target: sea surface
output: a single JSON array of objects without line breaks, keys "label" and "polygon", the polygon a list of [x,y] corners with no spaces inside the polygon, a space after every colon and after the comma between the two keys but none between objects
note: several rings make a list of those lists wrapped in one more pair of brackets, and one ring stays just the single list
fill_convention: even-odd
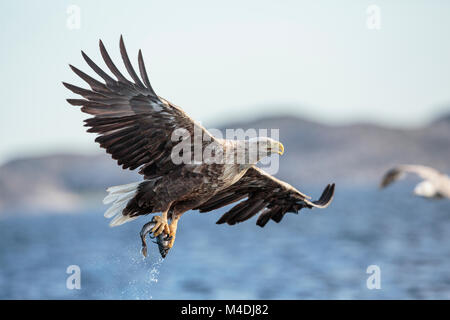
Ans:
[{"label": "sea surface", "polygon": [[[399,184],[381,192],[374,186],[353,188],[337,187],[334,203],[326,210],[301,210],[299,215],[289,214],[278,224],[270,221],[264,229],[255,225],[256,218],[235,226],[215,225],[216,221],[225,210],[208,213],[187,212],[180,220],[175,246],[164,260],[160,258],[156,245],[150,243],[148,259],[144,259],[140,253],[139,231],[149,217],[140,218],[117,228],[110,228],[103,215],[104,207],[68,214],[43,213],[34,216],[18,213],[0,219],[0,299],[432,299],[450,299],[450,200],[434,201],[415,197],[411,194],[412,184]],[[68,289],[66,283],[69,276],[66,269],[72,265],[80,266],[80,289]],[[367,268],[374,265],[379,272],[380,289],[367,288]],[[318,195],[321,189],[306,190],[302,188],[306,193]]]}]

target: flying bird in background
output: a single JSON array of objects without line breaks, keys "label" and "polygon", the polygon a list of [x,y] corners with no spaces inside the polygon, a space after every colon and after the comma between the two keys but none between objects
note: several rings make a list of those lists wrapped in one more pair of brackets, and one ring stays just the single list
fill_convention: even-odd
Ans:
[{"label": "flying bird in background", "polygon": [[[156,94],[149,81],[141,51],[138,55],[139,77],[131,64],[121,36],[120,50],[124,65],[132,80],[128,80],[113,63],[101,40],[99,44],[102,57],[114,78],[105,72],[82,51],[83,59],[104,82],[96,80],[70,64],[71,69],[89,85],[91,89],[85,89],[63,82],[65,87],[84,98],[67,100],[71,105],[80,106],[82,111],[93,116],[85,121],[88,131],[100,134],[95,140],[125,169],[138,169],[144,180],[125,185],[110,187],[104,202],[113,204],[105,213],[105,217],[112,218],[110,226],[117,226],[150,213],[162,213],[143,226],[141,233],[144,255],[146,254],[145,235],[150,232],[159,240],[161,256],[165,256],[174,243],[178,222],[182,214],[192,209],[208,212],[239,201],[216,222],[232,225],[246,220],[260,213],[256,223],[263,228],[270,219],[279,223],[287,212],[297,213],[302,208],[325,208],[331,203],[334,193],[334,184],[329,184],[324,190],[319,200],[315,201],[288,184],[275,178],[254,165],[263,158],[272,154],[283,154],[284,148],[280,142],[267,137],[260,137],[244,140],[229,140],[216,138],[203,127],[190,118],[183,110]],[[205,161],[199,161],[176,163],[173,159],[173,152],[180,142],[195,141],[195,132],[200,132],[203,137],[199,142],[203,150],[213,145],[212,154],[224,154],[239,157],[238,152],[244,153],[245,159],[251,159],[244,163],[226,161],[209,163]],[[177,128],[186,134],[174,142],[171,137]],[[195,151],[194,142],[187,153]]]},{"label": "flying bird in background", "polygon": [[415,195],[430,198],[450,198],[450,178],[446,175],[430,167],[418,165],[400,165],[389,170],[384,176],[379,187],[384,188],[393,182],[403,177],[407,173],[412,173],[417,175],[424,180],[416,185],[413,192]]}]

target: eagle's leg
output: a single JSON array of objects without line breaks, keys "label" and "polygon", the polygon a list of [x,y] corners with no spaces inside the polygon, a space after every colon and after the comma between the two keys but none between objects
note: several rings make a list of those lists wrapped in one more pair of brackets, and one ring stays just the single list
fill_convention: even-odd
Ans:
[{"label": "eagle's leg", "polygon": [[155,225],[152,230],[153,236],[156,237],[162,233],[163,231],[167,234],[169,234],[170,233],[168,221],[167,216],[168,216],[168,212],[170,208],[170,204],[168,208],[168,209],[164,211],[161,215],[162,216],[154,216],[153,221],[154,223],[155,221]]},{"label": "eagle's leg", "polygon": [[169,226],[169,233],[170,241],[168,247],[171,248],[173,247],[176,235],[178,220],[180,219],[181,215],[179,215],[174,217],[173,217],[171,222]]}]

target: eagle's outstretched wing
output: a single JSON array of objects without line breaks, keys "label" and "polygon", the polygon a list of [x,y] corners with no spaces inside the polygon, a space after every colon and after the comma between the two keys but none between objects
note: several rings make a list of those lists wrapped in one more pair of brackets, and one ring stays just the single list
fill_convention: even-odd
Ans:
[{"label": "eagle's outstretched wing", "polygon": [[138,58],[139,69],[142,80],[138,77],[129,60],[122,37],[120,37],[120,52],[127,70],[134,83],[125,78],[113,63],[101,40],[99,41],[100,51],[104,61],[116,79],[111,77],[99,67],[82,51],[82,56],[89,66],[103,79],[105,84],[96,80],[70,64],[71,69],[81,78],[89,84],[91,91],[63,82],[64,86],[75,93],[80,95],[85,99],[67,99],[69,103],[76,106],[82,106],[81,110],[94,116],[85,121],[85,126],[89,127],[88,132],[100,133],[96,140],[123,168],[132,170],[141,167],[139,172],[147,178],[157,177],[170,171],[175,165],[171,158],[172,147],[180,141],[171,141],[171,135],[175,129],[185,128],[192,139],[195,126],[203,136],[208,136],[210,142],[214,140],[213,136],[204,128],[195,122],[179,108],[162,98],[157,96],[149,82],[141,51],[139,51]]},{"label": "eagle's outstretched wing", "polygon": [[309,196],[303,194],[290,185],[273,177],[257,167],[252,166],[239,181],[227,188],[221,191],[197,208],[202,212],[207,212],[246,198],[247,199],[239,203],[221,217],[217,222],[218,224],[227,223],[231,225],[244,221],[252,217],[262,210],[265,209],[260,215],[256,224],[262,227],[271,219],[277,222],[281,221],[285,213],[290,212],[296,213],[303,208],[326,208],[331,202],[333,198],[335,185],[330,183],[323,192],[319,200],[315,201],[311,201]]},{"label": "eagle's outstretched wing", "polygon": [[380,186],[382,188],[386,187],[395,181],[399,179],[406,173],[413,173],[417,175],[422,179],[432,181],[440,179],[442,175],[440,172],[430,167],[419,165],[400,165],[393,168],[386,172],[381,181]]}]

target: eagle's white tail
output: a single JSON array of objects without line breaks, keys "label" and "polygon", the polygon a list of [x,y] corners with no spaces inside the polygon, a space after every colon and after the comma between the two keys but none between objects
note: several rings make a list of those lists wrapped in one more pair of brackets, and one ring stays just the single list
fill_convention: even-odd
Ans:
[{"label": "eagle's white tail", "polygon": [[104,198],[103,203],[106,204],[113,203],[112,206],[103,214],[107,218],[114,218],[110,223],[110,227],[118,226],[126,222],[131,221],[137,218],[137,216],[133,217],[125,216],[122,215],[122,212],[125,208],[127,204],[136,194],[140,182],[137,182],[124,185],[114,186],[107,189],[109,194]]}]

